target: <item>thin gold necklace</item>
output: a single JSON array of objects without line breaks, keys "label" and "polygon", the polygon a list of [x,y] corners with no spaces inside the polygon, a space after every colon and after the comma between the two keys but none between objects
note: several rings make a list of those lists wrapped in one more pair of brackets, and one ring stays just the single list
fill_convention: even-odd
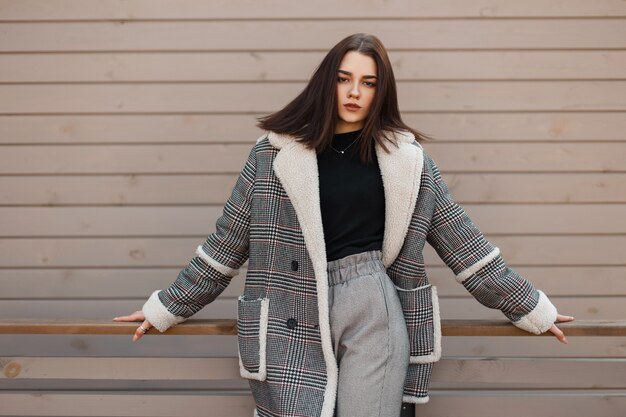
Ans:
[{"label": "thin gold necklace", "polygon": [[360,133],[355,140],[349,145],[344,149],[340,151],[336,149],[332,146],[332,141],[330,145],[330,146],[333,150],[337,152],[337,153],[344,154],[344,152],[358,140],[361,135]]}]

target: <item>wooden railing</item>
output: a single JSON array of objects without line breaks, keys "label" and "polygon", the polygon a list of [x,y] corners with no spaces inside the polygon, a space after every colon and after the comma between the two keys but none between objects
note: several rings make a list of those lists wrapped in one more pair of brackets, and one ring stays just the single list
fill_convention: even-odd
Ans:
[{"label": "wooden railing", "polygon": [[[10,320],[0,320],[0,334],[76,334],[111,335],[134,334],[140,322],[114,322],[106,320],[62,319],[47,320],[35,319],[12,319]],[[442,336],[537,336],[520,329],[505,320],[445,320],[441,320]],[[213,319],[209,320],[191,319],[162,333],[153,328],[148,331],[148,335],[236,335],[236,319]],[[558,323],[559,328],[563,330],[566,336],[626,336],[626,320],[576,320],[571,322]],[[548,332],[538,336],[547,336],[554,337],[552,333]]]},{"label": "wooden railing", "polygon": [[[254,405],[251,395],[244,389],[219,390],[215,394],[190,390],[143,389],[141,384],[150,381],[199,382],[240,381],[237,357],[222,358],[74,357],[36,357],[13,356],[0,358],[0,379],[8,389],[0,391],[0,416],[83,416],[87,415],[110,416],[250,416]],[[507,415],[542,415],[542,411],[558,405],[562,415],[577,416],[626,416],[626,357],[612,357],[589,358],[485,357],[444,357],[435,366],[431,382],[440,387],[432,393],[430,403],[418,406],[418,415],[424,411],[430,416],[451,415],[450,410],[466,410],[470,416],[477,409],[483,417]],[[0,334],[29,335],[133,335],[139,323],[122,323],[105,320],[13,320],[0,320]],[[442,336],[535,336],[516,327],[504,320],[442,320]],[[579,336],[626,336],[626,320],[577,320],[558,324],[568,338]],[[147,335],[236,335],[236,321],[191,319],[172,328],[163,334],[152,328]],[[126,387],[136,383],[136,392],[127,389],[81,390],[75,387],[86,380],[115,384],[122,381]],[[39,381],[61,381],[60,388],[42,391],[10,386],[20,380],[35,383]],[[487,387],[493,395],[474,395],[470,391]],[[473,388],[462,392],[453,388],[463,384]],[[63,381],[72,381],[71,388],[63,388]],[[483,405],[492,402],[499,404],[495,409]],[[548,331],[540,337],[555,337]],[[503,414],[501,406],[513,411]],[[446,398],[438,402],[438,396]]]}]

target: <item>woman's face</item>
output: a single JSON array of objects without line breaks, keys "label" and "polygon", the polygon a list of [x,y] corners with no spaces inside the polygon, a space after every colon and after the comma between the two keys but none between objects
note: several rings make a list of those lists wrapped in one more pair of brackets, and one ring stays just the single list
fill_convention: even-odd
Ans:
[{"label": "woman's face", "polygon": [[[377,66],[375,60],[371,57],[355,51],[349,51],[344,56],[339,66],[337,77],[337,93],[338,121],[335,129],[335,133],[341,133],[359,130],[364,126],[364,122],[369,113],[376,89],[377,77]],[[353,107],[345,106],[352,103]]]}]

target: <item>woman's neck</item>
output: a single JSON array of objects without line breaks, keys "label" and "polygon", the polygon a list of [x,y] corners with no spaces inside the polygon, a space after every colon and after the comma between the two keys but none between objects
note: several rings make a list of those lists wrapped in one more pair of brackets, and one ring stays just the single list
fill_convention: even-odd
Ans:
[{"label": "woman's neck", "polygon": [[361,124],[354,123],[348,124],[342,123],[338,123],[336,126],[334,134],[339,134],[362,130],[364,126]]},{"label": "woman's neck", "polygon": [[364,129],[360,128],[359,129],[347,130],[348,131],[339,132],[335,132],[334,135],[335,137],[340,136],[351,136],[357,134],[358,134]]}]

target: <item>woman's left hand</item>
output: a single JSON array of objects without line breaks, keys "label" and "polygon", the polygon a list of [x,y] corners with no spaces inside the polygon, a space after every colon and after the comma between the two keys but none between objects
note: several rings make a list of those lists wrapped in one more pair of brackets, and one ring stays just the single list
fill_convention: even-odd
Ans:
[{"label": "woman's left hand", "polygon": [[[549,331],[553,333],[557,338],[560,342],[567,344],[568,342],[564,334],[556,325],[557,324],[553,324]],[[556,322],[565,322],[572,321],[575,319],[573,316],[569,316],[561,315],[557,313]]]}]

